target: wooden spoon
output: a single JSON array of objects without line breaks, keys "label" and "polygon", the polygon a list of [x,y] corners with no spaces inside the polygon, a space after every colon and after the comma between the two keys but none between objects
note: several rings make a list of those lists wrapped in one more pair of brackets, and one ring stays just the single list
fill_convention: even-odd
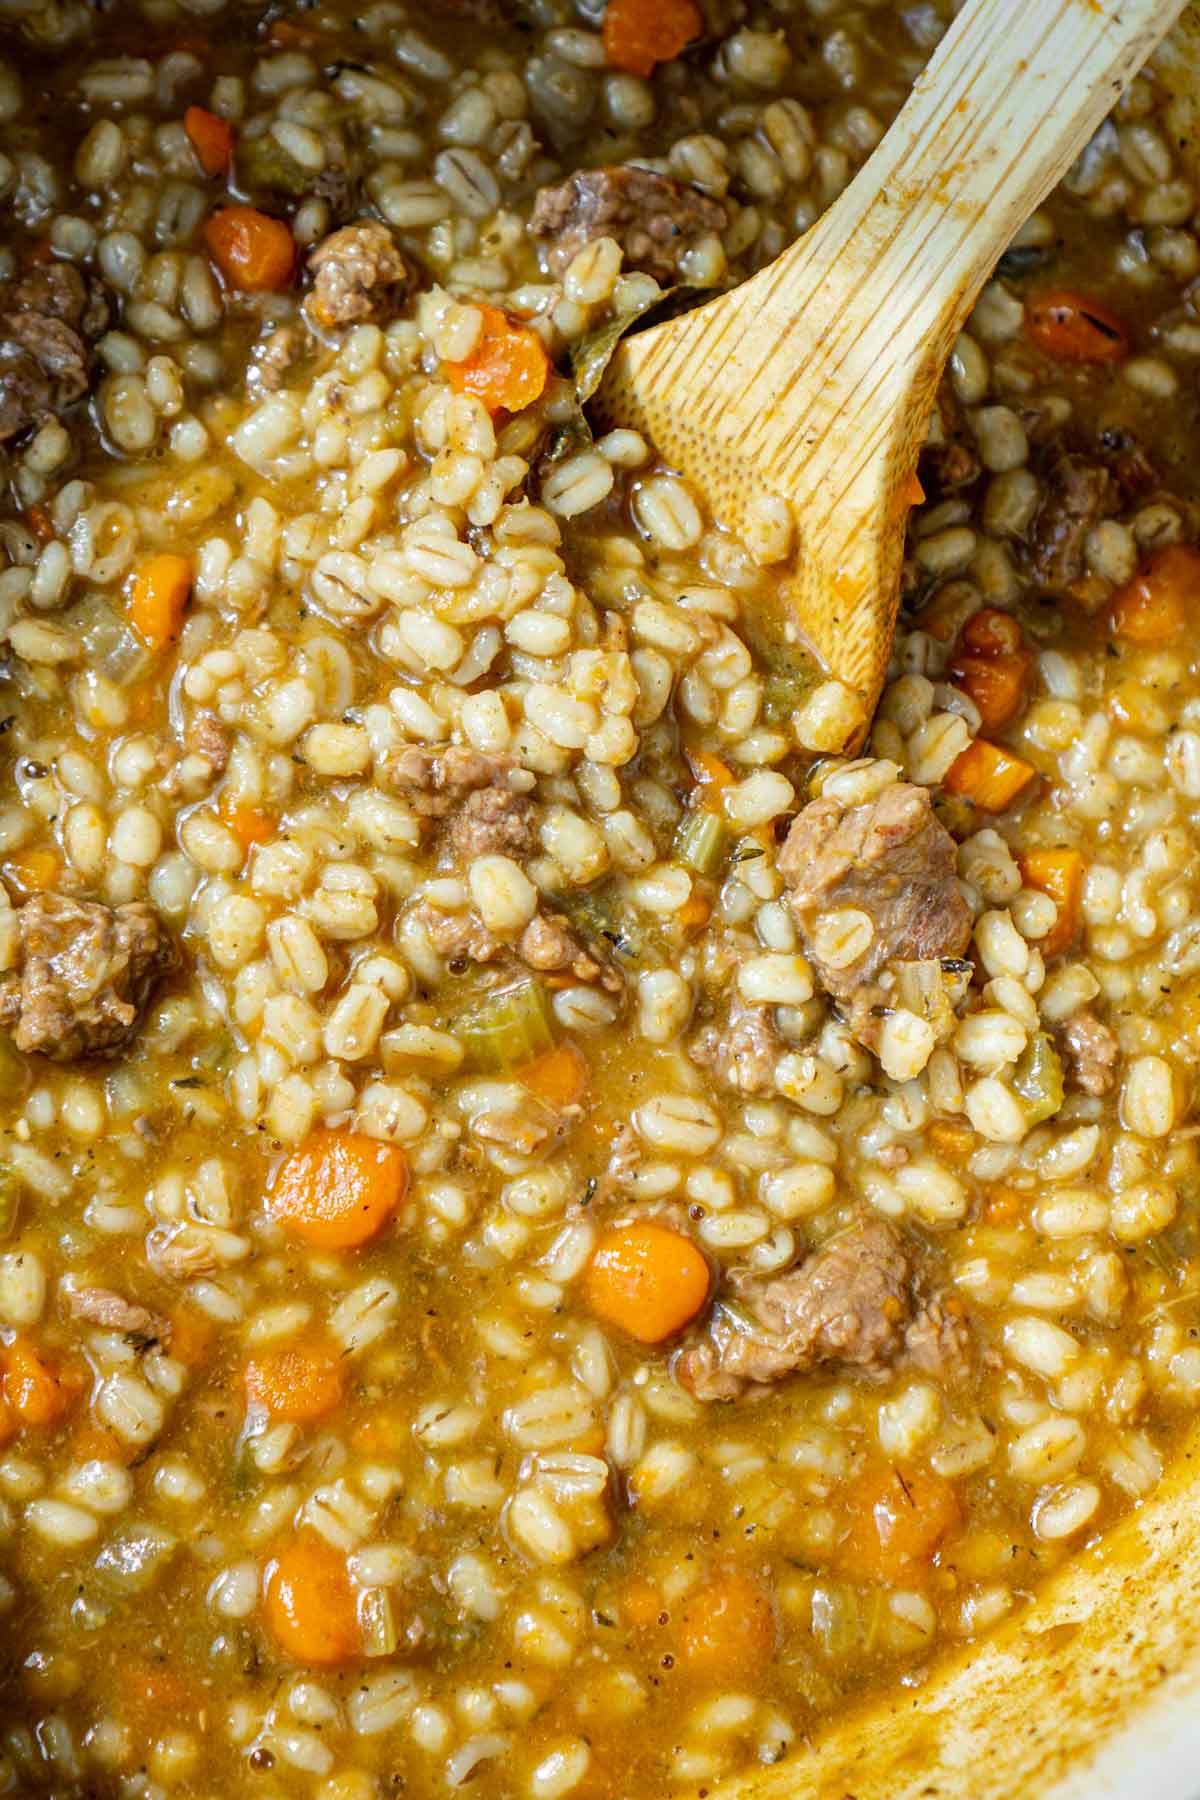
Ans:
[{"label": "wooden spoon", "polygon": [[861,740],[884,679],[895,620],[906,516],[914,497],[916,460],[943,365],[982,285],[1014,234],[1062,175],[1181,10],[1183,0],[967,0],[881,144],[842,196],[802,238],[755,277],[692,313],[628,338],[616,351],[593,404],[603,422],[634,427],[700,492],[714,520],[740,533],[752,532],[759,503],[782,498],[794,518],[797,555],[781,577],[781,595],[824,668],[854,692],[826,691],[807,733],[812,748],[831,751]]}]

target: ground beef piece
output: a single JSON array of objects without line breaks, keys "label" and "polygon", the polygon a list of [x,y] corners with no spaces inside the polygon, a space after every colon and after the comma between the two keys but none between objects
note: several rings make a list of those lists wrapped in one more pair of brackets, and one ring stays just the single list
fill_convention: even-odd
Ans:
[{"label": "ground beef piece", "polygon": [[691,186],[631,165],[578,171],[560,186],[544,188],[538,192],[529,225],[531,234],[547,243],[546,260],[551,272],[562,275],[582,246],[602,236],[613,237],[622,247],[626,270],[640,270],[667,284],[680,279],[680,259],[702,236],[723,231],[727,216],[724,206]]},{"label": "ground beef piece", "polygon": [[1113,1031],[1088,1009],[1082,1009],[1063,1023],[1058,1033],[1066,1064],[1065,1074],[1070,1085],[1092,1096],[1101,1097],[1111,1092],[1116,1084],[1120,1052],[1118,1041]]},{"label": "ground beef piece", "polygon": [[920,459],[920,477],[927,490],[938,495],[947,495],[973,483],[982,472],[982,465],[974,439],[950,379],[946,377],[938,390],[936,409],[938,430],[922,449]]},{"label": "ground beef piece", "polygon": [[714,1077],[725,1086],[742,1093],[757,1093],[772,1088],[775,1065],[783,1047],[768,1008],[746,1004],[734,988],[726,1020],[722,1026],[710,1025],[700,1032],[689,1048],[691,1061],[710,1070]]},{"label": "ground beef piece", "polygon": [[445,817],[460,806],[464,796],[481,788],[516,789],[529,778],[521,775],[511,756],[491,757],[466,746],[428,748],[413,745],[388,753],[380,764],[379,775],[383,785],[406,800],[416,812],[428,817]]},{"label": "ground beef piece", "polygon": [[794,1269],[765,1281],[749,1273],[735,1274],[728,1284],[740,1311],[717,1307],[704,1339],[681,1352],[675,1368],[679,1381],[700,1400],[734,1399],[749,1385],[769,1383],[831,1363],[876,1371],[893,1363],[903,1350],[905,1330],[913,1321],[912,1261],[897,1231],[883,1219],[869,1218],[854,1225]]},{"label": "ground beef piece", "polygon": [[1108,466],[1069,451],[1057,442],[1050,444],[1037,469],[1042,481],[1042,499],[1031,526],[1025,554],[1028,571],[1043,587],[1060,592],[1082,577],[1085,569],[1084,546],[1089,530],[1102,519],[1123,509],[1120,482]]},{"label": "ground beef piece", "polygon": [[185,746],[189,752],[198,756],[208,763],[214,779],[224,772],[229,760],[230,746],[226,731],[215,713],[207,709],[199,709],[188,723],[185,732]]},{"label": "ground beef piece", "polygon": [[[868,802],[847,809],[831,797],[813,800],[798,814],[778,858],[778,867],[790,886],[789,899],[817,978],[832,997],[848,1004],[860,1036],[878,996],[877,977],[891,962],[961,958],[971,935],[971,914],[955,880],[956,853],[954,841],[933,814],[927,789],[898,782]],[[846,968],[832,968],[818,956],[812,931],[820,914],[843,908],[859,909],[873,921],[875,935],[866,951]]]},{"label": "ground beef piece", "polygon": [[599,983],[605,990],[615,994],[624,991],[624,977],[595,946],[585,944],[573,931],[568,921],[560,915],[547,915],[539,913],[524,930],[518,945],[518,953],[527,966],[539,973],[567,973],[580,983]]},{"label": "ground beef piece", "polygon": [[416,273],[385,226],[368,218],[339,228],[321,241],[308,257],[308,267],[314,278],[314,287],[303,303],[307,318],[323,331],[363,321],[383,323],[395,316],[417,280]]},{"label": "ground beef piece", "polygon": [[435,954],[452,963],[470,962],[485,965],[497,960],[505,953],[506,945],[490,931],[474,911],[446,912],[426,901],[420,901],[408,916],[423,927]]},{"label": "ground beef piece", "polygon": [[904,1334],[904,1361],[918,1371],[948,1386],[961,1385],[971,1373],[974,1361],[970,1330],[960,1305],[954,1295],[929,1300],[922,1305]]},{"label": "ground beef piece", "polygon": [[60,412],[82,397],[89,387],[92,369],[92,342],[105,329],[111,312],[104,288],[67,263],[53,263],[34,268],[0,292],[0,441],[4,441]]},{"label": "ground beef piece", "polygon": [[502,854],[519,860],[529,855],[535,845],[534,806],[529,797],[502,786],[489,786],[469,791],[446,822],[441,839],[442,853],[448,860],[466,867],[479,856]]},{"label": "ground beef piece", "polygon": [[91,1286],[63,1290],[63,1298],[70,1318],[94,1324],[103,1328],[133,1335],[154,1343],[164,1350],[169,1347],[171,1334],[170,1321],[139,1304],[130,1302],[111,1290]]},{"label": "ground beef piece", "polygon": [[17,967],[0,979],[0,1023],[23,1053],[38,1053],[57,1061],[118,1054],[134,1036],[154,987],[177,962],[175,949],[155,910],[140,901],[113,909],[99,903],[75,901],[50,893],[35,895],[17,913],[19,948]]},{"label": "ground beef piece", "polygon": [[273,330],[264,342],[255,349],[253,360],[263,386],[270,391],[277,391],[284,386],[289,372],[304,355],[304,341],[301,333],[295,326],[283,325]]}]

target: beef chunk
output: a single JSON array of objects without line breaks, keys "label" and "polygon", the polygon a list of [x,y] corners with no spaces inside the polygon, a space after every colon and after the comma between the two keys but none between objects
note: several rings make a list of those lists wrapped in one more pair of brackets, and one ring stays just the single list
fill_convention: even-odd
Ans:
[{"label": "beef chunk", "polygon": [[229,760],[230,746],[228,735],[216,713],[205,708],[196,711],[186,727],[184,738],[185,746],[190,753],[198,756],[208,763],[214,779],[224,772]]},{"label": "beef chunk", "polygon": [[294,326],[282,325],[275,328],[261,345],[257,346],[254,353],[254,360],[262,386],[271,391],[277,391],[285,385],[288,375],[304,354],[303,334]]},{"label": "beef chunk", "polygon": [[747,1004],[734,988],[726,1020],[722,1025],[710,1025],[699,1033],[688,1050],[691,1060],[708,1069],[720,1083],[738,1092],[759,1093],[773,1086],[774,1067],[783,1048],[768,1008]]},{"label": "beef chunk", "polygon": [[382,784],[405,799],[416,812],[428,817],[444,817],[458,809],[465,796],[476,790],[518,788],[523,779],[511,756],[491,757],[464,745],[433,748],[411,745],[388,753],[378,768]]},{"label": "beef chunk", "polygon": [[501,854],[519,859],[531,853],[535,842],[533,802],[526,795],[513,792],[505,786],[486,786],[469,791],[447,821],[441,837],[442,852],[451,861],[467,866],[478,856]]},{"label": "beef chunk", "polygon": [[5,441],[67,408],[86,393],[92,375],[92,342],[106,328],[110,310],[104,289],[69,264],[53,263],[33,269],[0,292],[0,441]]},{"label": "beef chunk", "polygon": [[[838,1001],[849,1003],[858,1028],[879,998],[875,983],[888,963],[961,957],[971,937],[971,914],[957,886],[955,842],[933,814],[927,789],[897,782],[873,800],[847,809],[830,797],[811,801],[797,816],[779,856],[779,868],[790,886],[790,903],[800,925],[805,950],[824,989]],[[833,968],[817,955],[813,933],[819,915],[843,908],[860,910],[871,919],[875,933],[867,950],[846,968]]]},{"label": "beef chunk", "polygon": [[577,982],[598,984],[615,995],[624,991],[624,977],[596,945],[584,942],[561,915],[539,913],[524,930],[518,945],[518,953],[527,966],[536,972],[568,974]]},{"label": "beef chunk", "polygon": [[724,206],[693,187],[634,166],[617,166],[578,171],[560,186],[540,189],[528,227],[533,236],[546,242],[546,261],[551,272],[562,275],[582,246],[605,235],[622,245],[625,269],[646,272],[665,284],[679,280],[681,258],[702,236],[723,231],[727,216]]},{"label": "beef chunk", "polygon": [[1101,1097],[1111,1092],[1116,1084],[1120,1052],[1117,1037],[1091,1010],[1085,1008],[1066,1020],[1057,1032],[1066,1062],[1065,1074],[1070,1085],[1092,1096]]},{"label": "beef chunk", "polygon": [[973,483],[982,472],[982,465],[974,439],[950,379],[946,377],[939,388],[937,398],[937,419],[939,428],[935,441],[927,442],[920,455],[920,474],[923,483],[929,491],[940,496],[952,493]]},{"label": "beef chunk", "polygon": [[119,1054],[135,1034],[154,987],[177,962],[175,949],[155,910],[141,901],[113,909],[99,903],[74,901],[49,893],[36,895],[17,911],[19,950],[17,967],[0,978],[0,1025],[12,1034],[18,1050],[60,1061]]},{"label": "beef chunk", "polygon": [[954,1386],[962,1383],[970,1373],[973,1359],[969,1327],[957,1299],[952,1295],[925,1301],[904,1333],[904,1361],[918,1371],[946,1385]]},{"label": "beef chunk", "polygon": [[451,963],[469,962],[484,965],[497,961],[505,952],[506,945],[488,929],[474,911],[447,912],[426,901],[419,901],[409,917],[423,926],[435,953]]},{"label": "beef chunk", "polygon": [[170,1321],[137,1303],[131,1303],[113,1291],[99,1287],[90,1286],[62,1290],[68,1316],[111,1330],[136,1336],[155,1343],[164,1350],[169,1347],[171,1334]]},{"label": "beef chunk", "polygon": [[1088,532],[1103,518],[1121,511],[1122,495],[1119,481],[1108,466],[1066,449],[1058,442],[1050,444],[1038,470],[1042,482],[1043,496],[1031,527],[1025,558],[1029,572],[1042,586],[1055,591],[1064,590],[1084,574],[1084,546]]},{"label": "beef chunk", "polygon": [[395,316],[417,280],[415,271],[385,226],[371,219],[361,219],[332,232],[317,245],[308,258],[308,267],[314,278],[313,289],[304,302],[306,315],[319,329],[328,330],[363,321],[383,323]]},{"label": "beef chunk", "polygon": [[701,1400],[736,1398],[747,1385],[771,1383],[790,1375],[834,1363],[876,1372],[895,1360],[903,1348],[905,1329],[913,1320],[912,1261],[898,1233],[884,1219],[865,1218],[793,1269],[766,1281],[747,1272],[732,1276],[729,1285],[740,1311],[717,1307],[704,1339],[679,1354],[676,1377]]}]

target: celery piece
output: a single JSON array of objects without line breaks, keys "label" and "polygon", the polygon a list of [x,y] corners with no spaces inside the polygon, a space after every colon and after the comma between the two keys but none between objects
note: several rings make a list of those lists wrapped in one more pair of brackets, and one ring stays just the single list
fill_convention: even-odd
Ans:
[{"label": "celery piece", "polygon": [[488,994],[459,1016],[450,1027],[463,1044],[468,1062],[481,1071],[508,1072],[524,1065],[553,1047],[555,1041],[548,998],[543,985],[535,979]]},{"label": "celery piece", "polygon": [[1014,1069],[1012,1078],[1014,1087],[1024,1103],[1026,1115],[1031,1126],[1050,1118],[1061,1109],[1064,1099],[1064,1082],[1060,1058],[1049,1035],[1039,1031],[1031,1038]]},{"label": "celery piece", "polygon": [[697,809],[686,814],[677,830],[674,842],[674,854],[677,860],[698,875],[712,878],[719,874],[728,859],[731,837],[727,824],[720,815],[707,809]]}]

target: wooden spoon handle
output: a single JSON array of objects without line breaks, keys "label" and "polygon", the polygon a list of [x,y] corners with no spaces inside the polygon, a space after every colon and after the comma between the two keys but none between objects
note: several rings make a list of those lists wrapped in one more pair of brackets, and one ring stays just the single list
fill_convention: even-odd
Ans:
[{"label": "wooden spoon handle", "polygon": [[[823,390],[842,408],[860,396],[868,439],[891,431],[885,409],[925,379],[931,385],[970,306],[1001,251],[1071,163],[1127,83],[1182,9],[1182,0],[971,0],[951,27],[894,124],[855,181],[810,231],[743,290],[753,321],[733,351],[745,397],[738,410],[751,431],[745,447],[753,454],[756,433],[776,441],[794,393],[797,409],[793,470],[772,457],[775,473],[799,477],[814,435],[813,396]],[[823,482],[827,472],[810,463],[800,490]],[[845,447],[843,434],[827,439],[831,452]],[[801,372],[793,389],[782,381]]]}]

